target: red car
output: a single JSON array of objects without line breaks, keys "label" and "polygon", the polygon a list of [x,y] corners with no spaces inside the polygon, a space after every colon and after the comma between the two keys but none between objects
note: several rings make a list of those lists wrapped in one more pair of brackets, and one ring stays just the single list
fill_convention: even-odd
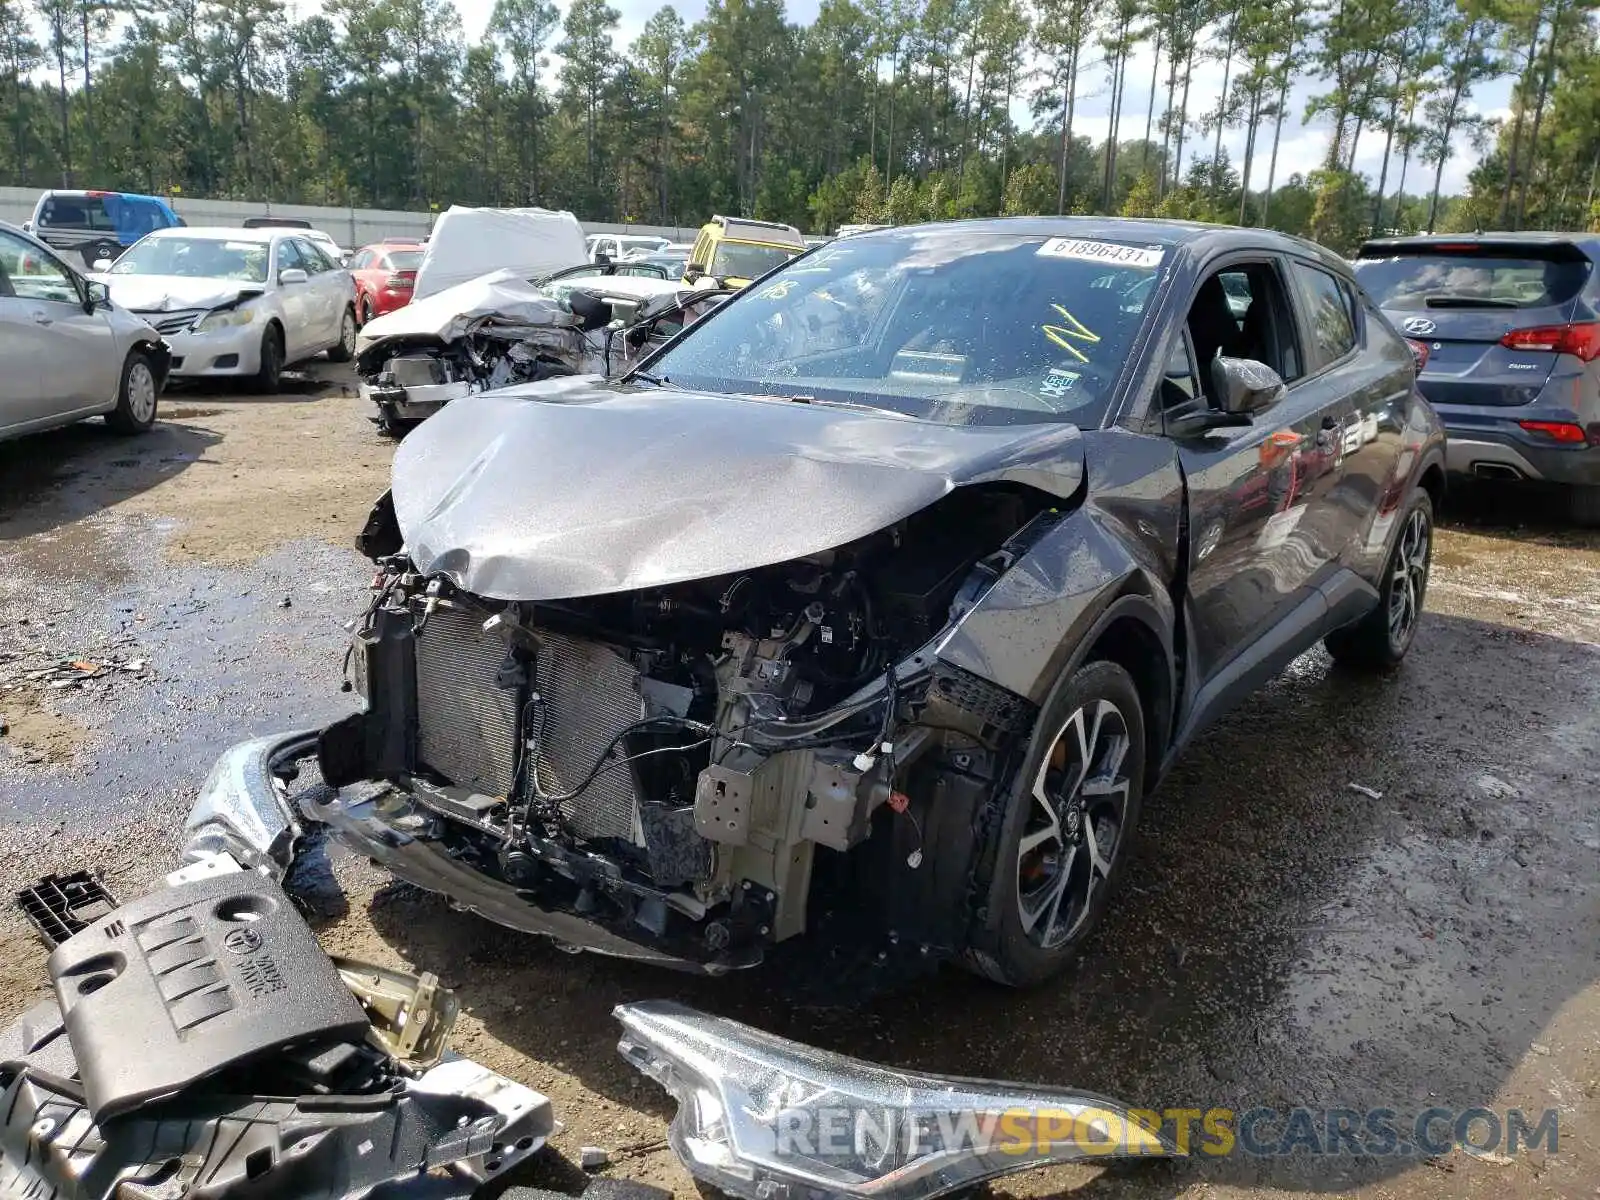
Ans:
[{"label": "red car", "polygon": [[351,260],[350,269],[356,284],[357,323],[364,324],[372,318],[405,306],[411,299],[416,274],[422,260],[424,247],[416,242],[383,242],[362,248]]}]

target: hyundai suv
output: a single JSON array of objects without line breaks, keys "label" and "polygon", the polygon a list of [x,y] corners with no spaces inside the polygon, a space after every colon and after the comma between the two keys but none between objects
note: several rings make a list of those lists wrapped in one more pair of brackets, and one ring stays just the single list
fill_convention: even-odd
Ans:
[{"label": "hyundai suv", "polygon": [[1364,244],[1353,267],[1363,287],[1413,345],[1422,367],[1418,385],[1444,421],[1449,437],[1447,461],[1450,471],[1500,481],[1544,481],[1565,487],[1572,518],[1585,525],[1600,525],[1600,316],[1599,237],[1580,234],[1498,233],[1375,239]]}]

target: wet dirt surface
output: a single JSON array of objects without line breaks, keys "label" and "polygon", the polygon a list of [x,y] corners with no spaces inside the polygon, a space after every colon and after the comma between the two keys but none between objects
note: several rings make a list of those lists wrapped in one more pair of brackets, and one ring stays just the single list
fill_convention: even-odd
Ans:
[{"label": "wet dirt surface", "polygon": [[[1031,994],[1006,993],[953,972],[827,1011],[795,1006],[759,974],[710,982],[560,950],[449,909],[335,850],[330,861],[345,899],[319,895],[319,933],[331,951],[437,972],[464,1001],[456,1048],[550,1094],[567,1128],[530,1180],[572,1186],[579,1145],[607,1147],[616,1173],[695,1193],[662,1141],[670,1102],[616,1056],[611,1006],[630,999],[673,997],[806,1041],[910,1068],[1068,1084],[1154,1108],[1393,1108],[1403,1120],[1428,1107],[1556,1110],[1560,1147],[1515,1155],[1247,1156],[1052,1168],[996,1182],[997,1194],[1135,1198],[1329,1195],[1401,1197],[1600,1196],[1600,536],[1571,531],[1538,500],[1471,491],[1452,499],[1438,536],[1428,616],[1404,670],[1381,682],[1346,676],[1316,651],[1201,738],[1147,805],[1122,894],[1076,968],[1061,983]],[[318,724],[351,708],[338,686],[345,621],[363,601],[368,570],[348,544],[385,481],[392,446],[373,432],[343,370],[324,365],[279,402],[201,392],[171,394],[151,436],[120,441],[94,423],[0,447],[0,881],[7,893],[45,872],[93,867],[127,899],[172,866],[178,826],[208,766],[225,746],[252,734]],[[19,1012],[42,987],[44,951],[10,908],[0,915],[0,1018]]]}]

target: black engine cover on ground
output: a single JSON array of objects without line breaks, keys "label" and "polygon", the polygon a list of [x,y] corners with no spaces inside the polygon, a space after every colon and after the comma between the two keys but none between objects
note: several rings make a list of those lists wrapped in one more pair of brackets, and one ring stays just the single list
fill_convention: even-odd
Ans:
[{"label": "black engine cover on ground", "polygon": [[158,891],[125,905],[70,938],[51,954],[48,965],[90,1112],[100,1121],[179,1091],[208,1076],[293,1045],[362,1040],[369,1026],[365,1013],[284,893],[263,876],[241,871]]}]

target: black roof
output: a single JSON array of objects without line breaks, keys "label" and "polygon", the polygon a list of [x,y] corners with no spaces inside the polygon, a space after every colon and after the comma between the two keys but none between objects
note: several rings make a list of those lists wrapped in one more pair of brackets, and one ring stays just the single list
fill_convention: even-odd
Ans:
[{"label": "black roof", "polygon": [[973,219],[891,227],[851,236],[849,240],[898,236],[910,233],[1014,232],[1025,236],[1072,237],[1141,243],[1169,248],[1187,247],[1202,255],[1233,249],[1264,249],[1313,257],[1347,272],[1350,266],[1342,257],[1309,240],[1270,229],[1230,226],[1174,219],[1094,216],[1022,216]]},{"label": "black roof", "polygon": [[1600,251],[1600,235],[1580,232],[1534,231],[1488,231],[1482,232],[1447,234],[1442,233],[1376,237],[1365,240],[1360,249],[1361,254],[1424,249],[1439,246],[1456,246],[1471,245],[1482,249],[1556,246],[1580,246],[1592,252]]}]

